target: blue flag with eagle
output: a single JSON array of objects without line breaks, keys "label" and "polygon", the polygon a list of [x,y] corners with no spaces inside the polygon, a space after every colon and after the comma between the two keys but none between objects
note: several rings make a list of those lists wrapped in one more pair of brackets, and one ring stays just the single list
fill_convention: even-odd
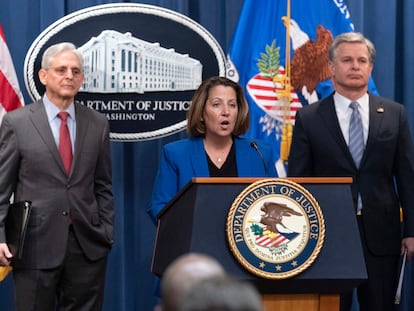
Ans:
[{"label": "blue flag with eagle", "polygon": [[[245,91],[251,114],[251,125],[246,137],[267,141],[274,147],[279,159],[276,164],[277,171],[280,177],[286,176],[286,167],[295,115],[296,111],[304,105],[310,104],[328,95],[333,91],[328,64],[328,48],[335,36],[344,32],[355,31],[345,1],[339,0],[322,0],[318,1],[300,0],[260,0],[245,0],[233,38],[228,57],[227,77],[240,83]],[[373,93],[377,93],[372,79],[369,88]]]}]

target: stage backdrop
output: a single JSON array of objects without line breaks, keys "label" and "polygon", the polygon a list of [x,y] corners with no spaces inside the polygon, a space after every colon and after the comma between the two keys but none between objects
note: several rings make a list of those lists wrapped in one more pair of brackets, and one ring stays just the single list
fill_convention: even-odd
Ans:
[{"label": "stage backdrop", "polygon": [[[153,277],[150,271],[150,265],[155,232],[155,228],[146,212],[150,199],[154,177],[157,169],[160,150],[165,143],[184,137],[185,133],[181,132],[161,139],[136,142],[112,142],[113,175],[116,210],[116,233],[115,246],[110,256],[104,310],[151,310],[155,301],[153,294]],[[412,130],[414,123],[414,89],[411,84],[414,73],[414,44],[412,38],[414,27],[414,2],[401,0],[394,1],[382,0],[336,0],[340,4],[346,4],[351,14],[356,30],[362,32],[375,43],[378,53],[373,76],[379,93],[403,103],[408,109]],[[3,0],[0,6],[0,19],[23,93],[26,104],[30,103],[28,92],[24,89],[23,64],[28,49],[39,34],[55,21],[72,12],[92,6],[122,1],[89,0],[76,1],[66,0]],[[207,29],[218,41],[225,53],[228,51],[243,3],[243,0],[149,0],[147,1],[123,1],[156,5],[179,12],[195,20]],[[13,310],[13,299],[10,286],[11,277],[0,284],[0,302],[2,310]],[[405,291],[400,309],[406,311],[413,309],[412,286],[410,291]],[[412,285],[414,272],[411,264],[407,272],[406,285]]]}]

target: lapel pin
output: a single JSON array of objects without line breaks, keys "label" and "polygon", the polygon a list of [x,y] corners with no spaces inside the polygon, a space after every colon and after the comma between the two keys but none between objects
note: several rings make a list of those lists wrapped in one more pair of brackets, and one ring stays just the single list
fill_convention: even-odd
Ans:
[{"label": "lapel pin", "polygon": [[379,113],[383,113],[384,112],[384,108],[381,107],[377,109],[378,114]]}]

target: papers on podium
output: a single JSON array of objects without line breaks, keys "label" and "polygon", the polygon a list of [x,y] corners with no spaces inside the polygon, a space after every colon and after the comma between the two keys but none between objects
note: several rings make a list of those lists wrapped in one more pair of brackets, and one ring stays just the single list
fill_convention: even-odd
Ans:
[{"label": "papers on podium", "polygon": [[13,255],[14,259],[15,258],[21,259],[22,255],[27,227],[28,222],[30,215],[32,206],[30,201],[21,201],[10,204],[5,224],[6,236],[6,241],[10,251]]}]

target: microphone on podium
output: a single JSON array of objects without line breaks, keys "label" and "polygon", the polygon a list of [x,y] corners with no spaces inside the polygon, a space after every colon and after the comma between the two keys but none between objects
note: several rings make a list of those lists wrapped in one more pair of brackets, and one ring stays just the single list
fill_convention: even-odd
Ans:
[{"label": "microphone on podium", "polygon": [[256,150],[256,151],[261,159],[264,169],[267,178],[268,177],[269,177],[267,166],[262,153],[260,150],[260,149],[255,141],[252,141],[250,144],[251,147]]}]

